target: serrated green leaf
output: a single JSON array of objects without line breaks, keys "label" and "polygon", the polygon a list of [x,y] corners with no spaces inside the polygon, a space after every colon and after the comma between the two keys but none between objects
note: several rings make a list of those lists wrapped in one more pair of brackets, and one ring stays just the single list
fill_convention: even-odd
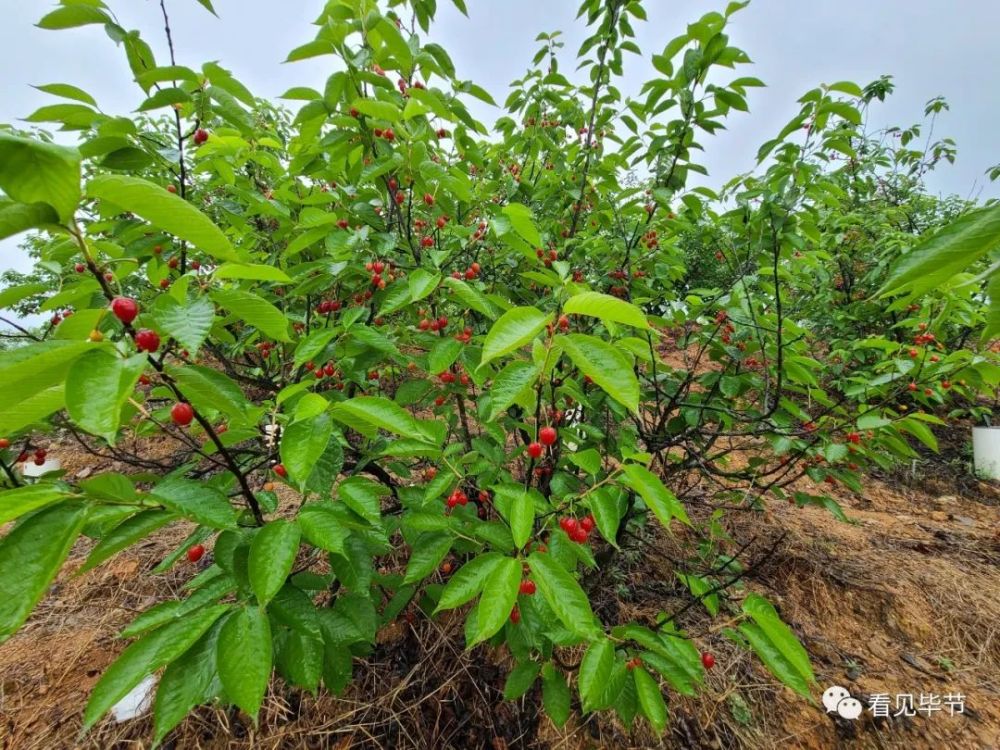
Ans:
[{"label": "serrated green leaf", "polygon": [[563,673],[554,666],[550,661],[543,665],[541,672],[542,678],[542,686],[543,706],[546,713],[557,727],[562,727],[569,718],[571,702],[571,694]]},{"label": "serrated green leaf", "polygon": [[629,361],[622,352],[603,340],[584,334],[557,335],[557,341],[579,370],[614,399],[634,412],[638,412],[638,406],[640,391],[638,380]]},{"label": "serrated green leaf", "polygon": [[586,291],[570,297],[566,302],[562,310],[566,315],[575,314],[598,318],[604,322],[610,322],[626,324],[647,331],[650,327],[645,315],[636,305],[612,296],[598,292]]},{"label": "serrated green leaf", "polygon": [[642,667],[636,667],[632,672],[640,709],[643,715],[649,722],[658,735],[662,735],[665,730],[667,722],[667,709],[659,685],[653,677]]},{"label": "serrated green leaf", "polygon": [[273,657],[271,630],[268,618],[261,608],[246,606],[233,613],[223,625],[218,640],[217,658],[219,676],[227,695],[231,701],[250,715],[256,724],[258,714],[271,673]]},{"label": "serrated green leaf", "polygon": [[484,341],[480,367],[494,359],[516,350],[530,343],[554,318],[551,314],[545,314],[533,307],[516,307],[507,311],[493,324]]},{"label": "serrated green leaf", "polygon": [[452,576],[442,591],[435,613],[445,610],[458,607],[470,601],[480,594],[487,579],[504,557],[498,552],[487,552],[479,555],[460,567]]},{"label": "serrated green leaf", "polygon": [[265,607],[284,584],[292,569],[298,552],[300,539],[300,530],[298,524],[282,519],[276,519],[269,522],[257,531],[251,543],[248,562],[248,573],[251,587],[261,607]]},{"label": "serrated green leaf", "polygon": [[624,475],[624,482],[641,496],[647,506],[665,528],[669,528],[670,522],[675,518],[690,526],[691,522],[683,506],[673,493],[666,487],[658,477],[644,467],[637,464],[627,464],[622,467]]},{"label": "serrated green leaf", "polygon": [[288,321],[280,310],[265,299],[253,293],[232,289],[219,289],[212,292],[212,297],[221,306],[245,323],[259,330],[265,335],[278,341],[287,342],[291,341],[288,331]]},{"label": "serrated green leaf", "polygon": [[515,558],[503,557],[492,569],[486,577],[483,586],[484,593],[480,598],[476,611],[476,625],[473,636],[466,643],[467,649],[493,636],[506,624],[517,600],[521,579],[522,563]]},{"label": "serrated green leaf", "polygon": [[589,640],[594,640],[602,635],[602,631],[592,611],[587,597],[574,577],[568,572],[548,553],[533,552],[528,559],[533,575],[533,579],[553,612],[566,628],[575,634]]},{"label": "serrated green leaf", "polygon": [[104,438],[108,442],[114,445],[119,427],[123,406],[132,395],[139,378],[147,364],[146,354],[140,354],[124,359],[104,349],[96,349],[85,354],[74,362],[67,375],[66,384],[66,406],[70,417],[77,425],[86,431]]}]

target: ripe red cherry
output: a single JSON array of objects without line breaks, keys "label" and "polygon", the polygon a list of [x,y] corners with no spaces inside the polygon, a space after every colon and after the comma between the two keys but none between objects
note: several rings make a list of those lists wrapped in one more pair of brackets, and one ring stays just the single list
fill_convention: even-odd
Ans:
[{"label": "ripe red cherry", "polygon": [[179,261],[177,257],[173,257],[169,259],[167,266],[171,269],[176,269],[179,265]]},{"label": "ripe red cherry", "polygon": [[436,226],[440,229],[444,228],[448,220],[443,216],[439,216],[436,221]]},{"label": "ripe red cherry", "polygon": [[861,437],[859,433],[855,432],[851,432],[846,435],[847,441],[853,444],[859,444],[861,441]]},{"label": "ripe red cherry", "polygon": [[594,529],[595,525],[595,521],[592,515],[589,515],[580,520],[580,526],[584,531],[588,533]]},{"label": "ripe red cherry", "polygon": [[406,196],[403,191],[400,190],[395,193],[394,199],[397,205],[401,205],[405,202]]},{"label": "ripe red cherry", "polygon": [[576,529],[569,533],[570,539],[575,542],[582,543],[586,541],[588,537],[588,532],[579,525]]},{"label": "ripe red cherry", "polygon": [[520,587],[520,593],[526,595],[533,595],[536,591],[536,584],[532,580],[528,579],[521,582]]},{"label": "ripe red cherry", "polygon": [[208,140],[209,136],[208,132],[206,130],[199,128],[194,134],[194,140],[195,144],[200,145],[204,143]]},{"label": "ripe red cherry", "polygon": [[917,390],[918,388],[917,384],[914,382],[912,382],[908,384],[908,390],[912,392]]},{"label": "ripe red cherry", "polygon": [[706,670],[712,668],[715,664],[715,657],[710,653],[706,652],[701,655],[701,660],[703,665]]},{"label": "ripe red cherry", "polygon": [[555,444],[557,440],[557,433],[556,429],[550,426],[544,426],[539,432],[539,439],[542,444],[548,446]]},{"label": "ripe red cherry", "polygon": [[171,184],[166,187],[166,189],[169,193],[176,194],[177,192],[177,187],[172,184]]},{"label": "ripe red cherry", "polygon": [[274,472],[279,476],[283,478],[287,477],[287,470],[284,465],[279,463],[273,467]]},{"label": "ripe red cherry", "polygon": [[123,297],[116,297],[112,302],[111,307],[113,314],[122,322],[126,324],[130,323],[137,317],[139,309],[137,304],[134,299]]},{"label": "ripe red cherry", "polygon": [[190,404],[183,402],[179,402],[173,406],[170,413],[172,421],[179,426],[187,426],[192,422],[194,414],[193,409]]},{"label": "ripe red cherry", "polygon": [[519,609],[515,606],[512,610],[510,616],[510,621],[514,624],[519,624],[521,617]]},{"label": "ripe red cherry", "polygon": [[390,178],[388,182],[388,187],[390,191],[396,191],[398,187],[398,181],[394,178]]},{"label": "ripe red cherry", "polygon": [[80,263],[76,263],[74,267],[75,272],[78,273],[83,273],[85,269],[85,268],[84,264]]},{"label": "ripe red cherry", "polygon": [[528,445],[527,450],[528,455],[533,459],[537,459],[541,457],[543,452],[543,447],[539,442],[533,442]]},{"label": "ripe red cherry", "polygon": [[205,550],[204,545],[198,544],[187,550],[187,558],[189,562],[194,563],[200,560],[204,554]]},{"label": "ripe red cherry", "polygon": [[160,280],[159,285],[161,289],[165,289],[169,288],[170,284],[170,280],[166,278]]},{"label": "ripe red cherry", "polygon": [[157,351],[160,345],[160,337],[154,331],[147,329],[142,329],[136,333],[135,338],[136,345],[139,350],[151,353]]},{"label": "ripe red cherry", "polygon": [[433,236],[427,235],[421,238],[421,246],[425,248],[432,247],[434,243]]},{"label": "ripe red cherry", "polygon": [[434,196],[429,193],[425,193],[423,197],[423,202],[428,206],[433,206],[435,202]]},{"label": "ripe red cherry", "polygon": [[0,438],[0,450],[4,450],[10,447],[10,443],[9,439],[5,438]]}]

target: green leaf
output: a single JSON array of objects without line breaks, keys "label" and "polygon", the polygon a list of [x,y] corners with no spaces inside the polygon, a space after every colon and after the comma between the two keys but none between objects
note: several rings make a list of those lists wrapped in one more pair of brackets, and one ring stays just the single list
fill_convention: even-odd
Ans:
[{"label": "green leaf", "polygon": [[661,480],[646,468],[637,464],[627,464],[622,467],[625,475],[624,482],[641,496],[646,504],[665,528],[669,528],[670,521],[675,518],[690,526],[691,522],[683,506],[673,493],[665,487]]},{"label": "green leaf", "polygon": [[361,114],[378,119],[394,122],[402,119],[402,112],[397,106],[389,102],[368,98],[359,98],[354,100],[351,106]]},{"label": "green leaf", "polygon": [[46,203],[21,203],[12,201],[0,200],[0,240],[13,236],[29,229],[42,228],[48,225],[58,225],[59,218],[55,208]]},{"label": "green leaf", "polygon": [[167,364],[166,373],[174,379],[186,398],[199,410],[218,410],[234,418],[243,418],[249,403],[239,386],[223,373],[213,369],[196,365],[175,365]]},{"label": "green leaf", "polygon": [[113,529],[102,537],[100,542],[93,548],[84,564],[79,570],[77,574],[85,572],[99,565],[114,555],[178,518],[177,514],[157,509],[150,509],[138,513],[124,520]]},{"label": "green leaf", "polygon": [[248,566],[248,573],[251,587],[261,608],[266,606],[284,584],[292,569],[298,552],[301,533],[298,525],[283,519],[276,519],[263,526],[255,535],[250,547]]},{"label": "green leaf", "polygon": [[421,535],[413,543],[403,583],[407,584],[419,582],[434,571],[451,549],[454,540],[450,533],[431,533]]},{"label": "green leaf", "polygon": [[304,536],[313,545],[324,550],[340,554],[346,553],[344,544],[349,534],[348,530],[343,526],[339,516],[332,506],[325,503],[306,504],[299,513],[298,521]]},{"label": "green leaf", "polygon": [[174,338],[193,356],[198,351],[211,330],[215,320],[215,307],[207,297],[199,297],[185,304],[179,302],[170,294],[162,294],[157,296],[151,310],[152,316],[157,328]]},{"label": "green leaf", "polygon": [[98,349],[82,355],[70,368],[66,381],[66,405],[70,418],[81,428],[114,444],[119,427],[122,409],[129,397],[133,395],[136,384],[147,364],[146,354],[140,354],[124,359],[104,349]]},{"label": "green leaf", "polygon": [[545,314],[533,307],[516,307],[507,311],[493,324],[484,341],[480,368],[492,360],[527,345],[552,321],[553,315]]},{"label": "green leaf", "polygon": [[158,185],[140,178],[122,175],[98,175],[87,183],[87,196],[107,202],[118,209],[134,213],[155,227],[190,243],[200,250],[220,260],[236,260],[236,254],[225,234],[204,214],[188,202]]},{"label": "green leaf", "polygon": [[564,675],[561,670],[556,669],[552,662],[546,662],[542,668],[542,688],[543,706],[546,713],[557,727],[562,727],[569,718],[571,702],[571,694]]},{"label": "green leaf", "polygon": [[507,512],[507,517],[515,545],[521,549],[531,537],[535,518],[535,507],[533,498],[527,490],[512,497]]},{"label": "green leaf", "polygon": [[557,335],[557,339],[576,367],[613,398],[637,414],[640,391],[638,380],[629,361],[621,351],[610,344],[596,337],[581,334]]},{"label": "green leaf", "polygon": [[91,24],[106,24],[111,23],[111,18],[98,7],[87,4],[66,4],[49,13],[38,22],[37,27],[48,30],[59,30]]},{"label": "green leaf", "polygon": [[81,503],[64,503],[41,510],[18,524],[0,541],[0,644],[17,631],[46,591],[66,558],[86,519],[86,509]]},{"label": "green leaf", "polygon": [[379,525],[381,521],[381,498],[389,494],[388,488],[371,480],[361,477],[350,477],[339,484],[338,495],[345,505],[360,516],[374,525]]},{"label": "green leaf", "polygon": [[640,708],[643,714],[658,735],[662,735],[665,730],[667,722],[667,709],[658,683],[643,667],[636,667],[632,672]]},{"label": "green leaf", "polygon": [[509,363],[497,374],[489,390],[490,400],[490,411],[486,421],[491,422],[518,400],[519,395],[534,384],[539,374],[539,367],[535,364],[520,360],[516,360]]},{"label": "green leaf", "polygon": [[594,517],[596,525],[603,538],[617,548],[617,535],[621,519],[621,511],[616,492],[607,487],[602,487],[588,494],[588,505]]},{"label": "green leaf", "polygon": [[450,337],[441,340],[430,351],[428,357],[428,372],[435,375],[442,373],[446,370],[453,364],[464,349],[464,344],[460,341]]},{"label": "green leaf", "polygon": [[288,283],[293,280],[283,271],[275,266],[257,264],[235,263],[224,263],[213,272],[216,279],[245,279]]},{"label": "green leaf", "polygon": [[592,611],[587,597],[573,576],[562,567],[550,554],[535,552],[528,557],[534,580],[553,612],[566,628],[578,636],[591,640],[601,637],[602,631]]},{"label": "green leaf", "polygon": [[62,489],[55,485],[45,484],[34,484],[7,490],[0,493],[0,524],[4,524],[21,516],[72,496]]},{"label": "green leaf", "polygon": [[475,630],[474,635],[467,641],[466,648],[471,648],[476,644],[493,636],[506,624],[517,600],[522,574],[522,565],[519,560],[505,556],[493,568],[486,577],[483,586],[484,594],[480,598],[476,611]]},{"label": "green leaf", "polygon": [[106,712],[126,695],[144,678],[184,654],[230,606],[217,605],[191,613],[186,617],[175,620],[132,643],[104,673],[93,690],[84,712],[83,731],[89,730]]},{"label": "green leaf", "polygon": [[527,206],[519,203],[510,203],[502,209],[503,214],[508,217],[515,232],[521,237],[535,247],[540,247],[542,244],[542,239],[534,223],[531,211]]},{"label": "green leaf", "polygon": [[381,429],[405,437],[424,442],[437,442],[420,425],[408,411],[394,402],[382,397],[364,396],[347,400],[332,407],[331,412],[332,417],[350,426],[356,426],[359,422],[372,428]]},{"label": "green leaf", "polygon": [[494,570],[504,557],[499,552],[487,552],[479,555],[460,567],[452,576],[442,591],[435,612],[456,608],[470,601],[481,593],[487,578]]},{"label": "green leaf", "polygon": [[594,641],[587,650],[581,662],[578,677],[578,689],[584,711],[588,711],[601,697],[610,679],[615,660],[615,649],[610,640],[603,638]]},{"label": "green leaf", "polygon": [[521,697],[532,687],[538,676],[541,666],[538,662],[530,661],[523,661],[518,663],[508,675],[504,688],[503,695],[506,700],[515,700]]},{"label": "green leaf", "polygon": [[291,341],[288,331],[288,321],[280,310],[269,302],[256,294],[244,291],[232,289],[219,289],[212,292],[212,296],[218,304],[227,310],[246,324],[255,328],[265,335],[278,341],[287,342]]},{"label": "green leaf", "polygon": [[494,306],[481,292],[462,280],[446,277],[442,283],[446,286],[461,305],[481,313],[488,318],[492,320],[497,317],[497,312]]},{"label": "green leaf", "polygon": [[609,295],[597,292],[588,291],[574,295],[567,300],[563,308],[565,314],[578,314],[597,318],[606,323],[610,322],[621,323],[648,331],[650,327],[645,315],[636,305]]},{"label": "green leaf", "polygon": [[222,622],[217,620],[201,638],[181,656],[168,665],[159,682],[153,708],[154,718],[154,730],[153,747],[159,745],[170,730],[183,720],[195,706],[212,700],[211,689],[217,673],[217,644]]},{"label": "green leaf", "polygon": [[987,294],[991,303],[986,318],[986,324],[981,335],[981,341],[988,342],[1000,334],[1000,272],[996,272],[989,280],[987,287]]},{"label": "green leaf", "polygon": [[416,269],[409,275],[408,282],[411,302],[416,302],[425,298],[437,288],[441,280],[441,275],[436,273],[431,273],[423,269]]},{"label": "green leaf", "polygon": [[25,204],[43,203],[53,207],[60,221],[68,221],[76,210],[80,195],[80,154],[76,149],[13,136],[0,131],[0,188],[10,199]]},{"label": "green leaf", "polygon": [[757,627],[744,624],[740,628],[755,650],[775,676],[801,694],[809,695],[809,684],[815,681],[808,654],[790,628],[783,622],[773,606],[765,598],[752,593],[745,599],[742,607],[743,611],[752,617]]},{"label": "green leaf", "polygon": [[225,496],[218,490],[206,484],[177,477],[167,477],[151,490],[150,494],[168,508],[201,524],[214,528],[224,529],[236,527],[237,513]]},{"label": "green leaf", "polygon": [[915,247],[896,261],[878,294],[882,296],[906,292],[916,296],[941,286],[952,277],[970,266],[981,257],[1000,244],[1000,204],[968,212],[922,241]]},{"label": "green leaf", "polygon": [[271,631],[268,617],[261,608],[247,606],[237,611],[226,620],[219,635],[217,655],[219,677],[229,699],[253,718],[255,724],[271,673],[273,656]]},{"label": "green leaf", "polygon": [[300,489],[304,488],[312,472],[314,466],[326,449],[333,434],[333,424],[329,414],[321,413],[309,419],[297,421],[286,427],[281,437],[280,454],[282,462],[288,471],[290,477]]}]

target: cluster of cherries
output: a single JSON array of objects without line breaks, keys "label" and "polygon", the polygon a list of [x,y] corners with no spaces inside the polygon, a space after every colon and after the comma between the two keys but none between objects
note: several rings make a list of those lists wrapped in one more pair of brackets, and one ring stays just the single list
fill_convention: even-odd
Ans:
[{"label": "cluster of cherries", "polygon": [[[448,326],[448,319],[445,315],[440,317],[433,319],[422,317],[418,324],[419,330],[424,331],[429,330],[435,332],[443,330]],[[426,313],[422,310],[418,313],[422,316]]]},{"label": "cluster of cherries", "polygon": [[479,275],[481,268],[479,262],[473,262],[464,272],[457,270],[453,271],[451,275],[456,279],[475,280]]},{"label": "cluster of cherries", "polygon": [[541,248],[536,248],[536,257],[542,260],[546,267],[551,267],[554,261],[558,260],[559,256],[558,251],[554,249],[549,249],[547,252]]},{"label": "cluster of cherries", "polygon": [[558,436],[556,429],[550,426],[545,426],[540,429],[538,435],[538,440],[530,443],[527,447],[527,453],[533,459],[539,459],[543,454],[544,450],[544,446],[552,446],[557,442]]},{"label": "cluster of cherries", "polygon": [[[47,454],[46,450],[42,448],[37,448],[32,455],[27,451],[21,451],[16,459],[16,463],[26,463],[33,454],[33,463],[38,466],[44,465]],[[9,439],[5,438],[0,438],[0,450],[5,450],[9,448],[11,444]]]},{"label": "cluster of cherries", "polygon": [[587,541],[589,534],[595,527],[595,522],[593,516],[589,514],[582,519],[578,519],[572,516],[565,516],[559,519],[559,527],[567,534],[572,541],[579,543],[583,543]]},{"label": "cluster of cherries", "polygon": [[[387,265],[380,259],[375,261],[370,261],[365,264],[365,269],[372,273],[371,280],[371,285],[383,290],[386,285],[386,281],[382,274],[387,270]],[[390,280],[394,280],[394,276],[390,268],[389,274]]]},{"label": "cluster of cherries", "polygon": [[324,377],[333,377],[336,373],[336,369],[332,362],[328,362],[323,366],[317,366],[314,362],[310,361],[305,364],[305,369],[310,372],[312,372],[317,380],[321,379]]}]

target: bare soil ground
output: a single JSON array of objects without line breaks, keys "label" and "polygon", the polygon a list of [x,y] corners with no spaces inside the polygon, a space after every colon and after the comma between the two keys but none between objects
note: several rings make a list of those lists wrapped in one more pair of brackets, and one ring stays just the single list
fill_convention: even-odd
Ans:
[{"label": "bare soil ground", "polygon": [[[825,510],[773,504],[765,513],[730,513],[726,523],[737,542],[753,541],[745,556],[754,560],[774,546],[773,554],[742,583],[772,600],[810,652],[819,682],[815,705],[802,700],[771,678],[757,660],[730,642],[699,606],[686,612],[680,624],[718,659],[703,693],[693,700],[669,694],[671,720],[667,735],[658,741],[641,726],[632,734],[608,718],[573,719],[560,731],[541,715],[537,688],[516,704],[502,701],[501,692],[510,661],[482,648],[463,652],[462,618],[400,620],[382,629],[375,654],[355,663],[356,680],[343,697],[305,695],[275,683],[256,728],[236,712],[202,708],[168,737],[167,748],[553,748],[934,748],[1000,748],[1000,489],[954,470],[929,467],[909,477],[871,477],[860,496],[841,491],[838,498],[852,522],[839,522]],[[193,571],[183,565],[160,577],[148,573],[191,529],[172,526],[81,577],[73,574],[92,543],[80,541],[63,573],[22,631],[0,648],[0,747],[9,750],[148,747],[152,724],[148,717],[117,725],[108,719],[83,740],[78,736],[87,693],[125,644],[116,634],[140,611],[162,597],[176,595]],[[660,532],[646,552],[628,551],[610,563],[593,589],[595,608],[608,621],[630,618],[651,622],[659,611],[673,611],[690,599],[674,578],[670,561],[683,555],[685,538]],[[965,695],[965,713],[873,719],[868,711],[854,723],[826,714],[817,700],[824,687],[844,685],[856,696],[907,694]],[[113,468],[67,446],[51,446],[71,475],[88,467]],[[581,655],[568,650],[559,657],[570,665]]]}]

